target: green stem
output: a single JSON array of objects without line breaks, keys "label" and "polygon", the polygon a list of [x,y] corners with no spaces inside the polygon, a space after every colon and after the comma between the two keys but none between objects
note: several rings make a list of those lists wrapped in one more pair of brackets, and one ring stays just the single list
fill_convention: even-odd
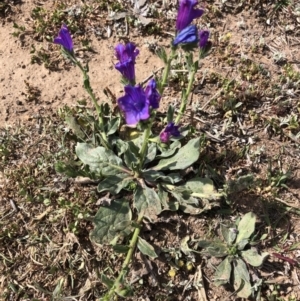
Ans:
[{"label": "green stem", "polygon": [[149,120],[147,128],[144,132],[144,138],[140,153],[139,170],[140,171],[142,169],[146,154],[148,145],[148,141],[151,131],[151,124],[152,124],[151,120]]},{"label": "green stem", "polygon": [[104,300],[111,300],[112,297],[117,290],[120,294],[121,292],[123,279],[126,277],[128,270],[129,265],[132,259],[133,254],[137,244],[139,235],[141,230],[141,225],[144,217],[141,213],[138,217],[137,222],[137,226],[135,229],[131,241],[130,239],[129,249],[127,253],[126,257],[122,265],[122,267],[120,272],[113,285],[105,297]]},{"label": "green stem", "polygon": [[97,102],[96,98],[94,94],[93,90],[90,85],[90,81],[89,79],[88,72],[81,64],[77,59],[73,60],[72,60],[80,69],[82,71],[84,79],[84,87],[87,92],[91,98],[94,106],[96,110],[98,117],[100,128],[100,133],[104,147],[107,149],[109,149],[107,141],[107,137],[105,132],[104,129],[104,123],[103,116],[101,108]]},{"label": "green stem", "polygon": [[188,98],[192,90],[194,81],[194,78],[197,70],[194,70],[194,67],[193,70],[189,72],[189,81],[187,89],[184,94],[182,100],[180,108],[178,114],[174,123],[178,125],[180,120],[186,109]]},{"label": "green stem", "polygon": [[176,51],[176,48],[172,47],[171,49],[171,53],[167,61],[167,63],[164,70],[161,83],[159,88],[159,92],[161,96],[162,95],[165,87],[167,83],[169,75],[171,68],[171,64],[173,59],[174,59]]}]

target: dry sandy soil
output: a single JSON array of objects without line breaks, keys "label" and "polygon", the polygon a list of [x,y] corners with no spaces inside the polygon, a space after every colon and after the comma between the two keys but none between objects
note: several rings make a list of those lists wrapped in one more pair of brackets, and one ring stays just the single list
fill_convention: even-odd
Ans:
[{"label": "dry sandy soil", "polygon": [[[0,1],[0,103],[0,189],[0,300],[96,300],[106,291],[98,276],[103,271],[113,276],[122,263],[122,256],[113,253],[111,249],[97,246],[90,242],[88,234],[93,225],[81,216],[94,215],[97,210],[99,196],[94,185],[79,185],[54,171],[55,161],[73,157],[74,142],[67,140],[66,127],[57,111],[67,105],[75,109],[79,100],[88,99],[82,85],[80,71],[61,56],[59,47],[51,43],[62,23],[72,20],[74,27],[72,31],[77,55],[84,62],[89,62],[92,87],[100,101],[110,101],[102,90],[107,87],[116,98],[123,94],[118,72],[114,69],[114,47],[118,42],[134,41],[140,50],[136,65],[137,77],[141,83],[164,65],[154,53],[156,47],[168,47],[172,37],[177,7],[176,1],[139,1],[149,7],[147,15],[132,11],[134,1],[8,1]],[[201,4],[205,9],[205,16],[197,21],[199,26],[210,30],[213,48],[197,73],[192,100],[187,111],[186,122],[191,122],[198,133],[205,134],[207,141],[201,154],[202,166],[200,172],[212,178],[218,188],[245,175],[254,174],[255,184],[249,188],[237,182],[223,206],[199,216],[190,216],[180,213],[163,215],[159,223],[145,226],[143,237],[155,245],[160,258],[150,262],[137,252],[129,277],[135,293],[131,300],[239,300],[231,286],[216,287],[212,281],[213,268],[217,262],[197,254],[192,257],[194,269],[179,269],[175,277],[170,277],[170,253],[162,251],[167,248],[177,252],[182,239],[187,236],[212,238],[217,236],[220,223],[225,223],[252,210],[258,215],[258,234],[267,236],[258,247],[271,254],[264,266],[251,272],[262,279],[261,296],[255,300],[300,300],[299,260],[300,168],[300,104],[300,4],[296,1],[271,1],[261,0],[225,1],[211,0]],[[163,98],[160,110],[163,115],[169,103],[177,104],[183,83],[179,73],[173,72],[174,76]],[[125,19],[112,13],[132,12],[130,18]],[[183,261],[191,260],[182,254]],[[179,63],[173,69],[182,68]]]}]

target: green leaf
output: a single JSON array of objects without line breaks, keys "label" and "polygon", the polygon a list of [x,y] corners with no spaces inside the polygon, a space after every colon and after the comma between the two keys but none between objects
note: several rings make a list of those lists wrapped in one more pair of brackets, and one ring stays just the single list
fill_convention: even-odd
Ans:
[{"label": "green leaf", "polygon": [[237,236],[237,230],[233,225],[227,226],[223,224],[221,224],[221,232],[224,239],[229,246],[231,246],[234,242]]},{"label": "green leaf", "polygon": [[122,189],[128,186],[131,181],[132,183],[132,177],[128,177],[128,174],[120,174],[116,175],[113,175],[109,176],[99,183],[97,189],[99,193],[107,191],[114,195],[118,194]]},{"label": "green leaf", "polygon": [[165,148],[161,148],[158,144],[158,147],[161,152],[161,154],[157,156],[156,155],[156,159],[166,158],[171,156],[175,153],[177,149],[181,147],[181,144],[179,140],[175,140],[172,144],[170,144],[168,148],[164,149]]},{"label": "green leaf", "polygon": [[238,225],[238,233],[236,241],[237,245],[240,241],[247,239],[251,238],[250,237],[253,233],[255,229],[255,227],[256,217],[254,213],[250,212],[246,214],[245,214],[241,220]]},{"label": "green leaf", "polygon": [[107,277],[106,275],[102,274],[101,275],[101,282],[105,284],[103,285],[106,285],[108,289],[112,288],[114,284],[114,281]]},{"label": "green leaf", "polygon": [[164,185],[178,202],[179,202],[180,206],[180,209],[185,213],[195,215],[201,214],[203,212],[209,210],[214,207],[219,206],[219,204],[215,202],[210,202],[206,199],[202,199],[200,200],[197,198],[191,196],[191,191],[187,190],[185,186],[180,186],[176,187],[172,185]]},{"label": "green leaf", "polygon": [[220,264],[217,268],[214,274],[214,278],[215,280],[214,282],[216,286],[224,285],[225,284],[230,282],[231,273],[232,269],[231,262],[229,257],[226,257]]},{"label": "green leaf", "polygon": [[174,118],[173,119],[175,110],[174,106],[170,105],[169,105],[167,113],[167,121],[168,123],[172,122]]},{"label": "green leaf", "polygon": [[223,195],[216,191],[212,180],[207,178],[204,178],[196,177],[186,182],[184,186],[188,189],[192,191],[191,195],[196,197],[214,200],[218,199]]},{"label": "green leaf", "polygon": [[242,259],[238,258],[236,258],[233,262],[233,269],[234,287],[236,291],[238,296],[242,298],[248,299],[252,293],[250,279],[249,273],[246,265]]},{"label": "green leaf", "polygon": [[151,245],[145,240],[140,237],[139,236],[137,246],[141,253],[148,256],[153,259],[157,258],[158,257],[152,245]]},{"label": "green leaf", "polygon": [[228,249],[226,245],[223,242],[219,241],[214,241],[210,242],[206,241],[199,241],[198,243],[198,247],[204,248],[203,249],[201,252],[201,254],[208,256],[219,257],[223,257],[227,255],[228,255]]},{"label": "green leaf", "polygon": [[113,201],[109,207],[101,207],[98,211],[93,219],[93,222],[95,226],[94,230],[91,232],[90,236],[91,240],[98,244],[108,244],[117,236],[126,236],[130,233],[131,229],[131,225],[132,213],[128,202],[124,199],[118,199]]},{"label": "green leaf", "polygon": [[192,139],[184,146],[172,157],[165,159],[160,160],[160,161],[157,166],[153,167],[153,170],[179,170],[184,169],[190,166],[198,160],[200,152],[200,138],[196,138]]},{"label": "green leaf", "polygon": [[134,170],[137,165],[138,165],[139,161],[139,149],[132,141],[128,141],[130,142],[127,142],[127,149],[124,154],[124,160],[128,168]]},{"label": "green leaf", "polygon": [[268,252],[265,252],[261,254],[259,254],[256,248],[251,248],[251,249],[244,251],[241,252],[241,255],[246,262],[251,265],[255,267],[257,267],[261,266],[266,258],[267,256],[268,258],[269,254]]},{"label": "green leaf", "polygon": [[116,244],[117,245],[113,245],[113,250],[117,253],[127,253],[129,249],[129,246],[128,245],[124,245]]},{"label": "green leaf", "polygon": [[145,159],[145,163],[144,164],[150,163],[151,162],[155,159],[157,151],[157,144],[155,143],[150,143],[150,145],[148,147],[147,154]]},{"label": "green leaf", "polygon": [[80,125],[77,121],[77,120],[74,116],[69,114],[65,117],[65,121],[69,127],[77,137],[83,139],[85,136],[84,132],[82,130]]},{"label": "green leaf", "polygon": [[155,221],[162,210],[161,207],[160,199],[158,197],[157,193],[152,189],[146,186],[142,188],[141,186],[138,186],[135,192],[134,197],[134,207],[147,218],[151,221]]},{"label": "green leaf", "polygon": [[153,170],[147,170],[142,173],[145,180],[151,183],[157,183],[158,181],[159,180],[164,182],[173,184],[178,182],[182,180],[180,174],[178,173],[171,173],[167,176],[162,172],[157,171]]},{"label": "green leaf", "polygon": [[107,150],[103,147],[93,147],[92,145],[85,143],[77,143],[75,150],[78,157],[84,164],[88,165],[91,171],[99,175],[104,176],[114,175],[119,172],[124,172],[128,171],[122,164],[122,160],[114,154],[111,150]]},{"label": "green leaf", "polygon": [[176,201],[172,201],[170,200],[168,192],[165,191],[161,185],[158,185],[158,196],[161,202],[162,207],[163,209],[161,210],[165,210],[176,211],[179,209],[179,203]]},{"label": "green leaf", "polygon": [[108,136],[113,134],[119,129],[120,125],[120,121],[122,120],[118,117],[114,117],[116,118],[113,118],[109,121],[107,123],[107,131],[106,135]]}]

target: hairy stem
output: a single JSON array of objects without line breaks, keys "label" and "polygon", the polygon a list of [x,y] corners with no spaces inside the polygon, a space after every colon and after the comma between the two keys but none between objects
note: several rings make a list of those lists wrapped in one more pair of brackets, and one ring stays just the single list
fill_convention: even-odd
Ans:
[{"label": "hairy stem", "polygon": [[149,123],[146,130],[144,132],[144,138],[142,146],[140,152],[139,170],[139,172],[140,172],[143,166],[143,165],[147,151],[148,147],[148,141],[151,131],[151,126],[152,122],[149,121]]},{"label": "hairy stem", "polygon": [[[105,148],[108,149],[107,137],[105,132],[104,129],[104,125],[103,114],[101,108],[97,102],[96,98],[93,91],[92,87],[91,87],[88,73],[87,69],[82,66],[80,62],[76,59],[75,58],[75,64],[79,67],[83,74],[84,87],[87,92],[91,98],[92,101],[97,113],[100,127],[100,133],[102,142]],[[74,60],[72,60],[73,61],[74,63]]]},{"label": "hairy stem", "polygon": [[164,70],[161,83],[159,88],[159,92],[161,96],[162,95],[165,87],[167,83],[169,76],[169,72],[170,74],[172,60],[174,59],[176,51],[176,48],[172,47],[171,49],[171,53],[167,61],[167,63]]},{"label": "hairy stem", "polygon": [[143,219],[143,214],[139,215],[136,223],[137,225],[135,229],[131,241],[130,239],[129,249],[127,253],[126,257],[122,265],[121,271],[120,272],[118,276],[115,280],[113,285],[107,294],[105,295],[104,300],[113,300],[110,298],[112,298],[115,292],[117,292],[122,295],[123,281],[127,274],[129,267],[129,265],[132,259],[133,254],[137,244],[139,235],[141,230],[141,226]]},{"label": "hairy stem", "polygon": [[194,81],[194,78],[197,70],[194,70],[194,67],[193,70],[189,72],[189,81],[187,89],[184,94],[182,99],[180,108],[177,116],[175,120],[175,124],[179,124],[179,122],[186,109],[188,98],[192,90]]}]

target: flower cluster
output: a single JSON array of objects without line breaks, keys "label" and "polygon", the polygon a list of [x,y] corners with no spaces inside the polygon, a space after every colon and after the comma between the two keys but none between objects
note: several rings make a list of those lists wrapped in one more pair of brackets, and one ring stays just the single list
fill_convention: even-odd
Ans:
[{"label": "flower cluster", "polygon": [[117,58],[119,61],[115,66],[116,69],[121,73],[123,77],[131,83],[135,82],[135,66],[134,68],[136,58],[139,53],[139,51],[133,43],[127,43],[126,45],[120,44],[118,44],[115,48],[115,54]]},{"label": "flower cluster", "polygon": [[198,0],[180,0],[179,8],[177,18],[176,24],[176,28],[178,33],[173,42],[173,45],[176,46],[179,44],[186,44],[199,43],[200,50],[206,47],[208,42],[209,34],[208,30],[202,30],[198,32],[196,25],[190,25],[193,20],[202,16],[204,11],[194,7],[198,4]]},{"label": "flower cluster", "polygon": [[154,79],[149,81],[149,82],[145,89],[145,90],[139,85],[135,86],[127,85],[124,87],[125,95],[118,99],[118,103],[119,107],[125,116],[126,123],[131,126],[135,126],[140,120],[147,120],[150,116],[150,109],[157,109],[159,106],[159,102],[161,97],[156,88],[156,83]]},{"label": "flower cluster", "polygon": [[58,36],[54,39],[54,43],[57,44],[61,45],[65,50],[71,53],[73,53],[73,42],[67,26],[64,24],[63,24],[59,32]]},{"label": "flower cluster", "polygon": [[169,123],[168,123],[164,130],[160,133],[160,138],[161,142],[166,143],[168,142],[171,136],[178,137],[180,136],[179,127],[172,122],[171,122]]}]

